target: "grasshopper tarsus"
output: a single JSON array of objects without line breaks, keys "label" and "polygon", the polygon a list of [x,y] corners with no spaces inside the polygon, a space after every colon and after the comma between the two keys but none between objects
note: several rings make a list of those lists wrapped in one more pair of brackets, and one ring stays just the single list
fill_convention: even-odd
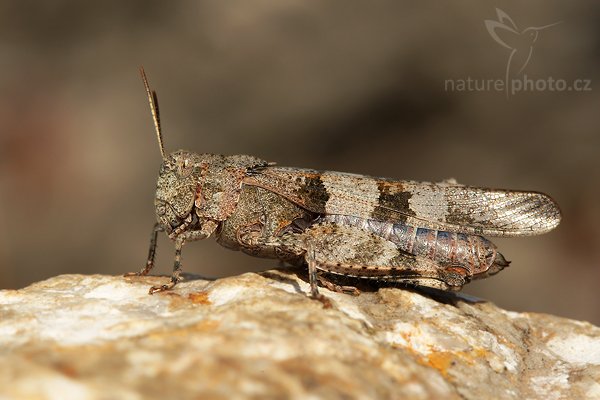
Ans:
[{"label": "grasshopper tarsus", "polygon": [[316,295],[312,294],[309,295],[309,298],[317,301],[321,303],[322,303],[324,309],[329,309],[333,308],[333,305],[330,299],[323,295],[324,294],[317,293]]},{"label": "grasshopper tarsus", "polygon": [[130,272],[126,273],[123,275],[124,277],[141,276],[147,276],[154,266],[153,262],[148,261],[147,265],[139,271],[135,272]]},{"label": "grasshopper tarsus", "polygon": [[168,284],[166,284],[155,286],[150,287],[148,294],[152,295],[156,293],[168,291],[172,290],[173,288],[178,282],[174,282],[172,281]]},{"label": "grasshopper tarsus", "polygon": [[357,296],[361,293],[358,288],[353,286],[339,285],[335,284],[321,276],[319,276],[318,279],[321,285],[334,292],[348,294],[353,296]]}]

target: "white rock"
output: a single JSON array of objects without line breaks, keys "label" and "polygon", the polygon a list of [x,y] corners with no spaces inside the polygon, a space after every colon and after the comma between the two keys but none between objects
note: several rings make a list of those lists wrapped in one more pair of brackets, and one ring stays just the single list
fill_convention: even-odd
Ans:
[{"label": "white rock", "polygon": [[448,294],[436,299],[414,291],[390,288],[364,292],[357,297],[321,290],[332,302],[331,309],[306,297],[307,284],[290,271],[271,271],[261,274],[248,274],[215,281],[191,280],[180,284],[171,292],[147,295],[149,286],[167,282],[165,277],[129,278],[105,276],[63,275],[14,291],[0,291],[0,398],[153,399],[162,398],[354,398],[467,399],[600,398],[600,327],[547,315],[507,312],[478,299]]}]

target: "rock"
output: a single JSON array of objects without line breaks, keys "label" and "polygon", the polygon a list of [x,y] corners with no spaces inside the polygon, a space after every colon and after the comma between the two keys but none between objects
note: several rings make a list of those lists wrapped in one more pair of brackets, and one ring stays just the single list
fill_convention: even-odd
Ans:
[{"label": "rock", "polygon": [[63,275],[14,291],[0,290],[0,398],[120,399],[183,398],[219,399],[242,398],[302,398],[527,399],[600,398],[600,329],[590,324],[546,315],[504,311],[488,302],[459,295],[435,296],[398,288],[384,288],[355,297],[320,289],[332,301],[331,309],[306,297],[308,284],[286,269],[257,274],[251,273],[214,281],[190,279],[171,292],[147,295],[148,287],[168,280],[164,277],[138,277]]}]

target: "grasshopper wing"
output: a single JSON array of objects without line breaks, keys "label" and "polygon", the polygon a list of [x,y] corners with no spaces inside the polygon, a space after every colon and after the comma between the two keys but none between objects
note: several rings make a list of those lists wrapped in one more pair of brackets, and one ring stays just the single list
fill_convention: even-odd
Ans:
[{"label": "grasshopper wing", "polygon": [[318,214],[337,214],[394,223],[401,223],[436,230],[502,237],[524,236],[540,234],[550,231],[560,223],[561,215],[558,206],[550,197],[542,193],[471,187],[449,182],[437,183],[402,181],[336,172],[269,166],[251,171],[243,180],[244,184],[258,186],[282,196],[308,210]]}]

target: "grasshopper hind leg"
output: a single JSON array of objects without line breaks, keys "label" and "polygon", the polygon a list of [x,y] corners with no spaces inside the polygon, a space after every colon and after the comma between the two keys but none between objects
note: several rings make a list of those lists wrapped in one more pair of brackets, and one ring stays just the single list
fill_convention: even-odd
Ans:
[{"label": "grasshopper hind leg", "polygon": [[322,276],[319,276],[318,271],[320,269],[325,269],[317,263],[316,252],[314,249],[308,249],[305,255],[306,261],[308,265],[308,271],[311,294],[311,297],[323,302],[324,296],[319,293],[318,286],[319,282],[323,286],[332,291],[340,293],[345,293],[359,296],[360,292],[355,286],[343,286],[335,284]]},{"label": "grasshopper hind leg", "polygon": [[325,222],[315,224],[301,233],[292,233],[284,235],[281,239],[283,247],[297,254],[303,254],[308,265],[312,297],[320,296],[317,285],[319,281],[326,287],[333,290],[358,294],[358,288],[339,286],[317,276],[317,269],[328,273],[364,279],[369,279],[385,282],[394,282],[445,290],[459,290],[469,280],[470,272],[462,266],[444,267],[428,259],[408,253],[400,249],[393,243],[381,237],[359,228]]},{"label": "grasshopper hind leg", "polygon": [[322,276],[318,276],[318,279],[321,285],[332,291],[351,295],[356,296],[360,295],[360,291],[357,287],[348,285],[339,285],[332,282],[326,279]]}]

